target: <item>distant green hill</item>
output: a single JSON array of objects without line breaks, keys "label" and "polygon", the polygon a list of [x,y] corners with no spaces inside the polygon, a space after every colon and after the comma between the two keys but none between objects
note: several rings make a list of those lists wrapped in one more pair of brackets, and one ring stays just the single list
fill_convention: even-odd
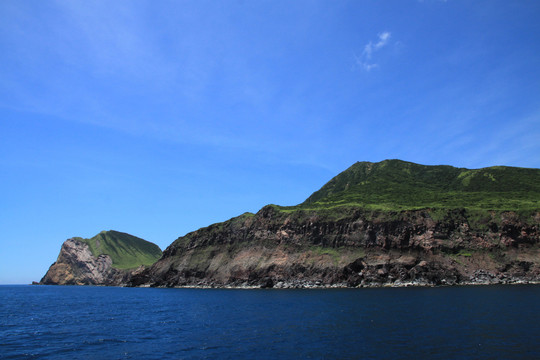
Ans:
[{"label": "distant green hill", "polygon": [[314,193],[304,202],[293,208],[308,209],[321,209],[339,206],[353,206],[381,210],[403,210],[425,208],[462,208],[480,210],[512,210],[516,211],[540,209],[540,169],[523,168],[499,166],[471,170],[449,166],[427,166],[399,160],[386,160],[378,163],[358,162],[332,179],[319,190]]},{"label": "distant green hill", "polygon": [[129,234],[110,230],[112,231],[103,231],[89,239],[76,238],[88,244],[92,254],[96,257],[103,254],[109,255],[112,260],[112,266],[119,269],[128,269],[137,267],[141,265],[151,265],[157,261],[161,256],[162,252],[158,246],[152,243]]}]

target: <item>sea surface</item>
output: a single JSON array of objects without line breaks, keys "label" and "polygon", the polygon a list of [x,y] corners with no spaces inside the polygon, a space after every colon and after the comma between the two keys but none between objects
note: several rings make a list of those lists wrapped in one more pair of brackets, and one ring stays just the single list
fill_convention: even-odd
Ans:
[{"label": "sea surface", "polygon": [[540,285],[357,289],[293,290],[169,289],[59,286],[6,286],[0,286],[0,359],[277,359],[516,359],[540,359]]}]

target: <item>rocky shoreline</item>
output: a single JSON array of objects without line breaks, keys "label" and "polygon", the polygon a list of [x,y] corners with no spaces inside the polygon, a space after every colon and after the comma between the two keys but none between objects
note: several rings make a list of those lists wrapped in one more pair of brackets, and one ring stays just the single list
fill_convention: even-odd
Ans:
[{"label": "rocky shoreline", "polygon": [[346,283],[341,283],[328,285],[306,282],[279,282],[271,287],[244,284],[238,285],[185,285],[181,286],[179,285],[171,287],[163,286],[153,287],[149,285],[142,285],[137,287],[142,288],[165,288],[188,289],[243,289],[247,290],[256,289],[349,289],[372,288],[393,288],[416,287],[436,287],[459,286],[479,286],[502,285],[540,285],[540,280],[507,279],[509,280],[479,281],[471,281],[448,284],[443,281],[442,283],[437,285],[423,282],[401,282],[377,284],[378,283],[362,284],[355,287],[348,286]]},{"label": "rocky shoreline", "polygon": [[[275,280],[270,277],[254,278],[250,281],[237,280],[226,283],[209,281],[204,279],[197,281],[185,282],[181,284],[161,283],[157,282],[151,283],[135,284],[136,276],[120,286],[170,288],[198,288],[253,289],[267,288],[282,289],[320,289],[343,288],[366,288],[389,287],[427,287],[450,286],[495,285],[520,284],[540,284],[540,277],[537,271],[524,275],[518,276],[491,272],[481,269],[474,271],[471,276],[466,278],[454,269],[451,270],[452,277],[435,277],[432,273],[430,277],[422,277],[412,280],[404,280],[400,279],[384,280],[380,275],[387,275],[387,271],[372,271],[376,276],[360,279],[362,272],[355,274],[358,276],[348,276],[347,281],[325,282],[318,280],[308,280],[291,278],[287,280]],[[342,271],[347,275],[350,266]],[[427,266],[425,261],[421,261],[420,266]]]}]

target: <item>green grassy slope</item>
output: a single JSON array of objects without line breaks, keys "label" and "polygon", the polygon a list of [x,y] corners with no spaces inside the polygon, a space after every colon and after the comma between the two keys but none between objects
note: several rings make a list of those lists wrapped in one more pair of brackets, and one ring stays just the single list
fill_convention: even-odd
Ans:
[{"label": "green grassy slope", "polygon": [[447,166],[428,166],[397,160],[386,160],[378,163],[358,162],[332,179],[319,190],[314,193],[303,203],[293,208],[312,209],[331,208],[337,206],[360,206],[366,208],[382,210],[402,210],[424,208],[461,208],[481,210],[506,210],[523,211],[540,209],[540,169],[519,168],[498,166],[472,170]]},{"label": "green grassy slope", "polygon": [[126,269],[135,268],[141,265],[151,265],[157,261],[161,256],[162,252],[158,246],[152,243],[129,234],[110,230],[112,231],[103,231],[89,239],[78,239],[88,244],[93,255],[97,257],[102,254],[106,254],[110,256],[113,262],[113,267],[120,269]]}]

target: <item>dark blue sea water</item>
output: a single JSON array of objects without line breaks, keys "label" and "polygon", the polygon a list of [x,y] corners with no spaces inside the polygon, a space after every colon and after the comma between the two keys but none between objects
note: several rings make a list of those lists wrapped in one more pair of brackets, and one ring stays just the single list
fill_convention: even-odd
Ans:
[{"label": "dark blue sea water", "polygon": [[308,358],[321,359],[419,359],[473,358],[478,359],[540,359],[540,285],[429,288],[338,289],[332,290],[227,290],[38,286],[0,286],[0,359],[34,358],[47,359],[197,359],[201,358],[244,359]]}]

